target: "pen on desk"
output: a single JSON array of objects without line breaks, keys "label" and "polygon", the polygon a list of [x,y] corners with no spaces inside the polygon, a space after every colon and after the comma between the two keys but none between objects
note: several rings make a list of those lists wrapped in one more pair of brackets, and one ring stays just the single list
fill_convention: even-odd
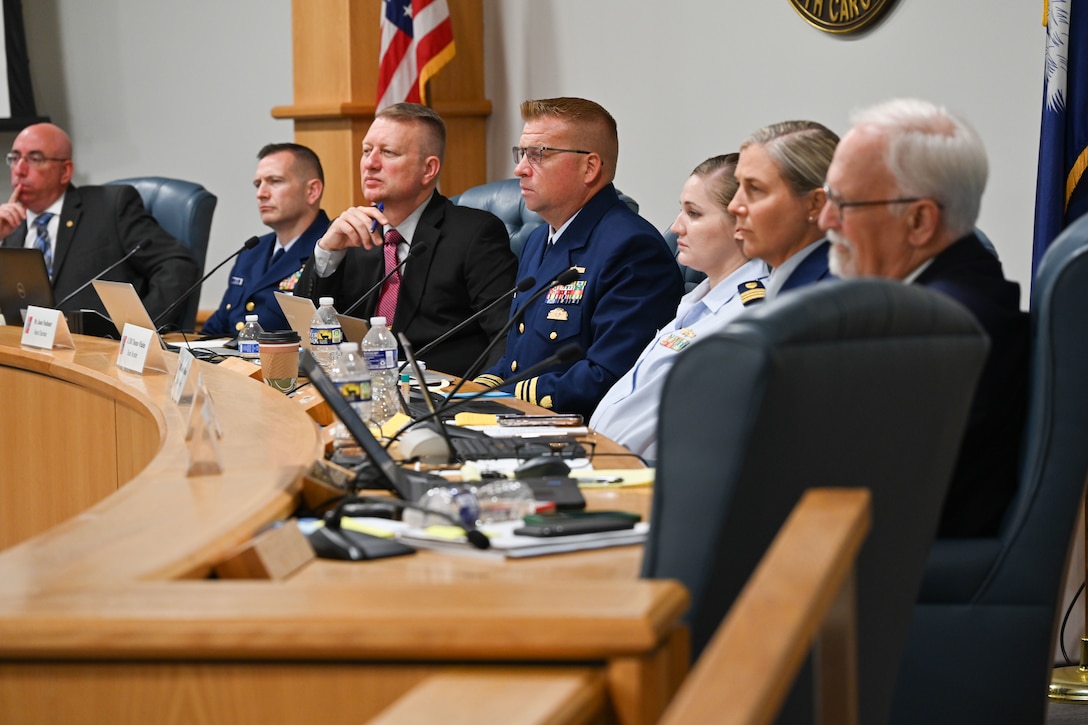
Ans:
[{"label": "pen on desk", "polygon": [[[371,229],[371,233],[374,233],[379,227],[379,221],[374,218]],[[380,202],[376,205],[379,212],[384,212],[384,203]]]},{"label": "pen on desk", "polygon": [[578,480],[581,483],[590,483],[613,484],[624,483],[624,478],[616,476],[618,477],[607,477],[585,478],[579,477]]}]

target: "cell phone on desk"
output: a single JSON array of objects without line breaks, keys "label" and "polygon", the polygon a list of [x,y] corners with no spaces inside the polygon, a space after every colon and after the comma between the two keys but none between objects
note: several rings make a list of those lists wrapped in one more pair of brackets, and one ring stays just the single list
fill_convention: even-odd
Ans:
[{"label": "cell phone on desk", "polygon": [[534,414],[516,415],[500,414],[495,417],[499,426],[515,427],[536,426],[546,427],[559,426],[577,426],[582,424],[584,418],[578,414],[554,413],[556,414]]},{"label": "cell phone on desk", "polygon": [[626,516],[609,516],[603,515],[581,516],[571,516],[558,514],[553,516],[539,515],[528,518],[526,525],[513,531],[517,535],[544,537],[552,537],[606,532],[630,529],[634,528],[637,518]]}]

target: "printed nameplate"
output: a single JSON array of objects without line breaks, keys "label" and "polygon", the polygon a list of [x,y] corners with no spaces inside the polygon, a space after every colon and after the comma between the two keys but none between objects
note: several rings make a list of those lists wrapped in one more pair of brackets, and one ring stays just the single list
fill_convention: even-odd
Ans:
[{"label": "printed nameplate", "polygon": [[152,330],[134,325],[126,322],[122,331],[122,335],[117,362],[117,366],[130,372],[143,373],[149,350],[156,333]]},{"label": "printed nameplate", "polygon": [[26,308],[21,344],[26,346],[44,349],[59,347],[74,349],[74,343],[65,318],[59,310],[30,305]]},{"label": "printed nameplate", "polygon": [[188,348],[183,347],[179,349],[178,360],[178,365],[175,375],[171,392],[171,398],[175,404],[181,404],[183,401],[183,397],[195,357]]}]

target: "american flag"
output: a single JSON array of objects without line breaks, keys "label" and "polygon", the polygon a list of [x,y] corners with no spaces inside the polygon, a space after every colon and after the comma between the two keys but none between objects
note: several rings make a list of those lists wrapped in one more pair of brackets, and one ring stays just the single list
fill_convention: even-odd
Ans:
[{"label": "american flag", "polygon": [[384,0],[383,6],[380,63],[377,94],[377,110],[401,102],[426,103],[424,86],[455,54],[452,25],[446,0]]}]

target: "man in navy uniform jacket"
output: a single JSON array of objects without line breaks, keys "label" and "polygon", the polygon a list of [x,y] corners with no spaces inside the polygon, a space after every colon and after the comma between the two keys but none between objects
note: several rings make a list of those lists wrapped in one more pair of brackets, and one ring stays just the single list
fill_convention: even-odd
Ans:
[{"label": "man in navy uniform jacket", "polygon": [[[595,102],[577,98],[524,101],[521,111],[525,124],[514,158],[525,204],[546,221],[527,239],[518,267],[518,280],[533,276],[538,287],[517,296],[511,307],[511,316],[521,316],[508,334],[504,356],[476,380],[494,387],[550,356],[567,344],[578,343],[584,356],[516,384],[512,392],[520,398],[546,408],[582,414],[587,420],[607,391],[631,367],[658,329],[672,318],[685,289],[679,270],[661,234],[620,200],[613,185],[618,157],[618,134],[614,118]],[[528,302],[535,292],[572,266],[578,273],[577,279]]]},{"label": "man in navy uniform jacket", "polygon": [[973,313],[990,338],[991,347],[975,396],[939,527],[940,537],[970,537],[994,535],[1015,492],[1021,436],[1026,414],[1029,338],[1028,315],[1020,310],[1019,286],[1005,279],[997,256],[985,248],[973,230],[988,172],[987,158],[979,136],[966,122],[932,103],[914,100],[894,100],[856,114],[852,130],[840,141],[827,175],[827,201],[819,220],[833,244],[830,258],[832,274],[843,277],[878,276],[926,286],[950,296]]},{"label": "man in navy uniform jacket", "polygon": [[253,182],[261,220],[274,232],[261,236],[258,246],[241,252],[230,273],[227,288],[217,310],[204,324],[201,331],[204,336],[236,335],[244,325],[246,314],[257,314],[262,328],[266,330],[288,329],[289,325],[275,297],[275,292],[293,293],[305,264],[312,255],[314,246],[329,226],[329,217],[320,209],[324,179],[320,160],[310,148],[294,143],[267,144],[258,152],[258,163]]}]

